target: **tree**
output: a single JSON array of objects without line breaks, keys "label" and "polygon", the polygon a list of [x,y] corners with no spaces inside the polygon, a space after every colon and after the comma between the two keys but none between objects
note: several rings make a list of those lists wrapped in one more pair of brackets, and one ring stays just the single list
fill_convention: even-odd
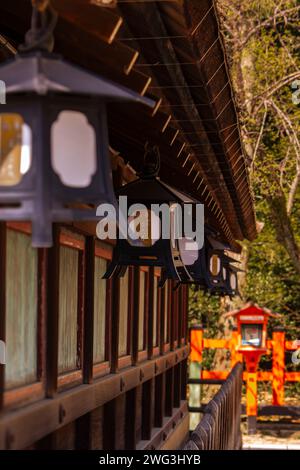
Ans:
[{"label": "tree", "polygon": [[223,31],[242,125],[242,135],[249,165],[249,170],[255,193],[257,205],[264,203],[266,217],[270,219],[278,242],[285,249],[296,272],[300,275],[300,252],[298,228],[296,218],[300,209],[299,195],[300,173],[300,144],[299,140],[300,120],[300,108],[297,104],[300,84],[299,25],[300,4],[298,0],[218,0],[217,4],[221,18],[221,27]]}]

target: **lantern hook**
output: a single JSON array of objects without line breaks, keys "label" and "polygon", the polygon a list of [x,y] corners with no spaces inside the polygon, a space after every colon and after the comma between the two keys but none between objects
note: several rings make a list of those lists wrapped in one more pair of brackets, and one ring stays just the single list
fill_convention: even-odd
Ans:
[{"label": "lantern hook", "polygon": [[54,47],[54,38],[53,34],[57,21],[58,16],[56,12],[52,7],[49,0],[32,0],[32,6],[31,29],[25,34],[25,43],[19,46],[19,52],[24,53],[39,50],[48,52],[52,52]]},{"label": "lantern hook", "polygon": [[143,163],[143,167],[140,173],[138,173],[138,176],[143,179],[153,178],[157,176],[160,170],[160,154],[158,146],[151,146],[148,141],[147,143],[146,141],[145,148],[144,159]]}]

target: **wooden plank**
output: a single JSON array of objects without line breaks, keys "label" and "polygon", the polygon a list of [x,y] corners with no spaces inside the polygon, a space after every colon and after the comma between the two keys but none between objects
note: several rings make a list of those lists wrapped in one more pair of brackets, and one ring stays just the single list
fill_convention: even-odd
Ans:
[{"label": "wooden plank", "polygon": [[47,397],[52,398],[56,393],[57,389],[58,367],[58,324],[59,302],[59,257],[60,253],[59,240],[59,227],[54,223],[53,230],[53,247],[47,250],[47,293],[47,336],[46,341],[47,345],[46,360],[47,364],[46,375],[46,393]]},{"label": "wooden plank", "polygon": [[181,400],[186,400],[187,398],[187,386],[188,374],[187,359],[182,361],[181,361],[180,365],[181,369]]},{"label": "wooden plank", "polygon": [[125,450],[125,443],[126,439],[125,435],[126,421],[126,394],[124,393],[115,399],[115,410],[114,408],[116,422],[115,435],[114,441],[115,443],[115,449],[120,450]]},{"label": "wooden plank", "polygon": [[112,400],[104,405],[103,420],[104,428],[105,432],[103,434],[103,450],[115,450],[115,433],[116,425],[115,406],[115,402],[116,401]]},{"label": "wooden plank", "polygon": [[296,382],[300,381],[300,372],[286,372],[285,375],[285,382]]},{"label": "wooden plank", "polygon": [[137,411],[137,395],[136,397],[137,388],[134,388],[126,393],[126,416],[125,439],[125,449],[132,450],[136,449],[137,439],[136,429]]},{"label": "wooden plank", "polygon": [[201,379],[205,379],[204,380],[208,379],[225,380],[229,374],[229,371],[212,371],[202,370],[201,373]]},{"label": "wooden plank", "polygon": [[75,421],[70,423],[69,423],[61,428],[54,432],[52,436],[52,444],[51,448],[54,450],[71,450],[75,449],[76,424]]},{"label": "wooden plank", "polygon": [[75,47],[79,46],[88,50],[91,48],[91,44],[93,44],[93,48],[99,62],[115,69],[121,74],[125,73],[127,75],[131,72],[139,55],[138,51],[127,46],[118,41],[109,44],[100,39],[97,35],[88,30],[83,30],[82,25],[68,22],[69,21],[60,20],[55,31],[55,36],[57,47],[66,40],[66,34],[68,37],[68,42],[71,42]]},{"label": "wooden plank", "polygon": [[101,8],[85,0],[52,0],[52,5],[59,15],[61,17],[69,21],[80,25],[83,29],[92,33],[97,37],[110,44],[115,38],[123,22],[122,18],[108,9]]},{"label": "wooden plank", "polygon": [[98,450],[103,448],[103,413],[104,409],[103,407],[99,407],[95,409],[90,413],[90,447],[88,447],[92,450]]},{"label": "wooden plank", "polygon": [[95,238],[90,236],[86,237],[85,254],[85,285],[84,308],[84,336],[83,345],[84,351],[83,358],[83,379],[84,383],[91,383],[93,378],[93,356],[94,334],[94,307],[95,265]]},{"label": "wooden plank", "polygon": [[[21,449],[26,447],[46,436],[54,431],[59,427],[75,420],[81,416],[101,406],[115,398],[139,385],[141,380],[141,369],[143,372],[145,380],[150,380],[154,375],[156,369],[159,373],[159,377],[166,367],[166,361],[171,367],[175,362],[175,353],[171,352],[149,361],[145,364],[135,367],[129,367],[120,374],[111,374],[105,378],[98,380],[91,384],[84,384],[70,389],[61,394],[57,394],[52,400],[47,399],[41,400],[33,404],[17,410],[12,414],[0,416],[0,449],[6,448],[6,435],[8,426],[14,438],[11,448],[16,449]],[[156,410],[161,400],[161,409],[163,410],[165,386],[160,387],[156,387],[155,398]],[[176,351],[180,359],[188,354],[188,348],[187,346]],[[123,388],[121,389],[121,380],[122,378]]]},{"label": "wooden plank", "polygon": [[168,441],[170,440],[171,449],[180,449],[182,442],[178,441],[172,439],[177,430],[181,428],[181,425],[185,420],[186,426],[185,436],[188,434],[188,424],[189,418],[187,406],[187,401],[182,402],[180,408],[175,410],[174,411],[171,417],[164,417],[163,425],[159,428],[154,428],[152,434],[151,439],[147,441],[141,441],[138,447],[138,450],[161,450],[164,445],[168,445]]},{"label": "wooden plank", "polygon": [[[0,283],[1,287],[0,292],[0,340],[5,341],[5,321],[6,299],[6,244],[6,226],[4,222],[0,222]],[[0,413],[3,406],[4,392],[5,377],[4,372],[4,365],[0,363]]]},{"label": "wooden plank", "polygon": [[162,427],[165,413],[165,400],[166,394],[165,379],[165,375],[166,374],[162,373],[155,377],[155,405],[154,422],[154,426],[159,428]]},{"label": "wooden plank", "polygon": [[165,372],[166,376],[166,390],[165,411],[165,415],[168,416],[172,416],[174,403],[174,368],[172,367]]},{"label": "wooden plank", "polygon": [[133,295],[132,318],[132,361],[133,365],[136,365],[138,361],[138,346],[139,342],[138,339],[138,335],[139,327],[138,329],[139,321],[139,305],[140,301],[139,297],[140,287],[140,272],[138,267],[133,267]]},{"label": "wooden plank", "polygon": [[181,288],[179,288],[177,295],[177,301],[178,321],[178,332],[177,336],[178,340],[178,345],[181,345],[181,341],[184,336],[183,332],[184,322],[184,316],[187,316],[188,313],[184,311],[183,310],[182,305],[183,293]]},{"label": "wooden plank", "polygon": [[175,408],[179,408],[181,400],[181,367],[180,363],[178,364],[176,364],[174,368],[174,406]]},{"label": "wooden plank", "polygon": [[75,422],[75,446],[76,450],[88,450],[90,447],[91,435],[90,437],[91,429],[91,418],[90,413],[88,413],[78,418]]},{"label": "wooden plank", "polygon": [[110,352],[111,372],[114,373],[118,370],[118,352],[119,346],[118,348],[119,338],[119,319],[120,297],[120,280],[116,277],[111,278],[111,289],[110,291],[111,299],[110,303],[111,307],[111,331],[110,342],[111,340],[110,348],[111,354]]},{"label": "wooden plank", "polygon": [[135,438],[136,444],[134,448],[135,449],[136,449],[137,443],[141,440],[142,436],[142,385],[141,385],[135,388],[135,405],[136,409],[134,425],[135,429]]},{"label": "wooden plank", "polygon": [[154,267],[150,267],[149,269],[148,276],[148,282],[147,297],[148,295],[147,308],[148,311],[147,316],[148,321],[147,330],[148,331],[147,338],[147,347],[148,359],[151,359],[153,354],[153,334],[154,316],[157,312],[154,312]]},{"label": "wooden plank", "polygon": [[203,341],[203,347],[209,349],[209,348],[216,349],[226,349],[230,348],[230,340],[220,339],[212,339],[204,338]]},{"label": "wooden plank", "polygon": [[99,59],[97,49],[90,49],[88,50],[82,46],[79,42],[74,49],[74,43],[66,37],[61,41],[59,43],[59,51],[64,57],[66,59],[77,64],[77,65],[122,85],[136,92],[142,96],[144,96],[148,89],[151,83],[151,77],[134,69],[131,69],[130,73],[126,75],[122,69],[109,67],[105,63],[98,60]]},{"label": "wooden plank", "polygon": [[154,424],[154,412],[155,412],[154,408],[155,406],[154,401],[155,387],[155,383],[154,379],[149,380],[142,385],[142,427],[141,438],[144,440],[148,440],[151,438],[151,434]]},{"label": "wooden plank", "polygon": [[165,300],[166,292],[166,283],[163,288],[160,289],[160,329],[159,342],[160,354],[164,354],[164,349],[165,329],[165,312],[166,304]]},{"label": "wooden plank", "polygon": [[46,283],[47,275],[47,249],[39,249],[38,252],[38,327],[37,350],[38,354],[37,359],[37,380],[42,382],[45,389],[46,373],[46,331],[47,309],[47,287]]},{"label": "wooden plank", "polygon": [[119,357],[125,357],[128,353],[128,346],[130,343],[129,316],[129,305],[130,283],[130,273],[128,268],[124,276],[120,278],[120,300],[119,317],[120,315],[119,324],[119,340],[118,353]]}]

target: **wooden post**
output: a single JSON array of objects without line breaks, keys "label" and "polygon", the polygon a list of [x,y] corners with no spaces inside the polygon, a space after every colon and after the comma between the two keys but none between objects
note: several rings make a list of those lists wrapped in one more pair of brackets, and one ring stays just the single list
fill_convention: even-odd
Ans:
[{"label": "wooden post", "polygon": [[[4,222],[0,222],[0,282],[1,286],[0,293],[0,340],[4,342],[5,346],[5,321],[6,299],[6,277],[5,273],[6,269],[6,226]],[[3,403],[5,384],[5,365],[0,363],[0,412],[3,407]]]},{"label": "wooden post", "polygon": [[[203,352],[203,327],[200,325],[193,325],[190,330],[190,339],[191,349],[190,358],[189,373],[189,377],[192,378],[201,379],[202,350]],[[189,384],[189,406],[194,407],[201,407],[201,384]],[[200,421],[201,417],[200,413],[190,413],[190,430],[194,430]]]},{"label": "wooden post", "polygon": [[256,434],[257,408],[258,410],[257,401],[257,369],[259,361],[261,356],[261,351],[247,351],[247,354],[244,354],[247,370],[246,396],[246,409],[248,425],[248,434]]},{"label": "wooden post", "polygon": [[239,336],[237,327],[234,327],[232,331],[232,336],[230,342],[231,362],[231,370],[235,366],[237,362],[243,362],[243,358],[242,354],[237,351],[238,342],[238,338]]},{"label": "wooden post", "polygon": [[47,295],[47,337],[46,342],[47,346],[46,363],[46,396],[49,398],[53,398],[57,392],[58,370],[58,341],[59,289],[59,271],[60,249],[60,244],[59,240],[60,230],[58,224],[53,224],[53,247],[47,250],[47,286],[48,290]]},{"label": "wooden post", "polygon": [[253,372],[248,372],[247,375],[246,401],[247,404],[246,409],[248,425],[248,434],[256,434],[257,408],[257,371]]},{"label": "wooden post", "polygon": [[273,374],[272,387],[273,401],[273,405],[284,406],[284,392],[285,358],[285,333],[282,327],[274,328],[272,339],[273,351],[272,376]]},{"label": "wooden post", "polygon": [[93,346],[94,324],[94,287],[95,265],[95,242],[94,237],[90,236],[86,238],[85,257],[86,255],[85,266],[85,290],[88,289],[88,294],[86,291],[84,298],[85,298],[84,321],[84,338],[83,345],[84,349],[83,366],[83,371],[84,383],[92,383],[93,377]]}]

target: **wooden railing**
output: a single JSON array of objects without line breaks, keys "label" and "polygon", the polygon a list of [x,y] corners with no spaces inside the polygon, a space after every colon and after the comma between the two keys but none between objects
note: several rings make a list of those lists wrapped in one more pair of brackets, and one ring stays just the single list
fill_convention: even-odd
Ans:
[{"label": "wooden railing", "polygon": [[238,362],[232,370],[225,382],[217,393],[204,409],[204,413],[200,422],[196,428],[192,433],[189,440],[184,447],[185,450],[237,450],[242,448],[242,440],[240,427],[241,419],[241,404],[242,382],[242,371],[243,373],[242,363]]}]

